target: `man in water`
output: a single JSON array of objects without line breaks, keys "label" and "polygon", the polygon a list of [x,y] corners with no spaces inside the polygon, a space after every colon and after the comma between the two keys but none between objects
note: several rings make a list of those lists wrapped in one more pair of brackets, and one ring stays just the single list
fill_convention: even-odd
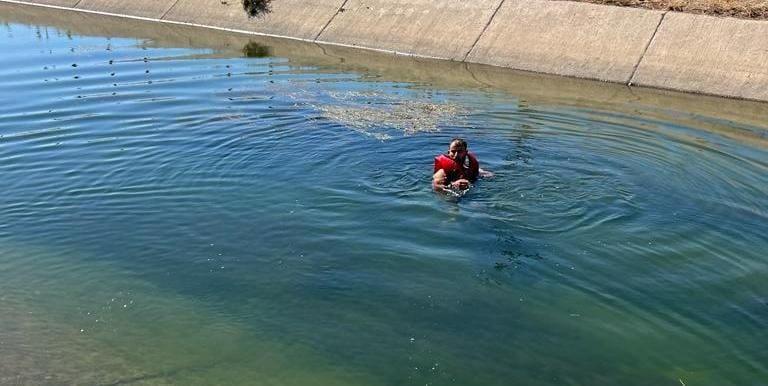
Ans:
[{"label": "man in water", "polygon": [[433,181],[432,185],[434,190],[442,192],[457,191],[465,191],[481,176],[490,178],[493,174],[480,168],[479,163],[475,155],[468,151],[468,146],[466,141],[461,138],[455,138],[450,142],[448,152],[435,157],[433,175]]}]

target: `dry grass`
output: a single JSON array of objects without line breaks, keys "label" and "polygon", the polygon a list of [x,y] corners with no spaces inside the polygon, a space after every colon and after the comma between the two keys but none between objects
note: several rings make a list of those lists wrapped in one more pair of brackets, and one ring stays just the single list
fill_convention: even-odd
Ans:
[{"label": "dry grass", "polygon": [[[270,7],[271,0],[242,0],[243,9],[244,9],[249,18],[257,18],[267,13],[271,12],[271,5]],[[226,0],[222,0],[222,3],[226,3]]]},{"label": "dry grass", "polygon": [[748,19],[768,20],[768,0],[576,0],[579,1],[600,4],[635,7],[659,10],[666,10],[720,16],[727,16]]}]

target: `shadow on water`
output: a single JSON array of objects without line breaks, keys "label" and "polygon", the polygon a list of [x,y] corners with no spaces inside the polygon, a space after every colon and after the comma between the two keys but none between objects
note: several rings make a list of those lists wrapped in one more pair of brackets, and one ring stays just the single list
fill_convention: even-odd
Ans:
[{"label": "shadow on water", "polygon": [[257,18],[272,11],[270,6],[271,0],[243,0],[242,3],[244,9],[248,15],[249,18]]},{"label": "shadow on water", "polygon": [[125,379],[116,381],[116,382],[105,384],[99,386],[117,386],[122,385],[133,384],[139,382],[143,382],[155,379],[164,378],[174,374],[171,372],[161,372],[163,373],[151,374],[146,375]]},{"label": "shadow on water", "polygon": [[137,376],[121,379],[108,383],[99,384],[99,386],[115,386],[126,385],[156,381],[162,379],[171,378],[185,372],[204,372],[209,371],[220,363],[213,363],[205,366],[195,366],[181,367],[159,372],[145,374]]}]

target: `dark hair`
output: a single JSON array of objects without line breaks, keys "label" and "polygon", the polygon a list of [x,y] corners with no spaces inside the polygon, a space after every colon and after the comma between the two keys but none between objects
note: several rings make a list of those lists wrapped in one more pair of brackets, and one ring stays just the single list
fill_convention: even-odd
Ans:
[{"label": "dark hair", "polygon": [[460,137],[454,137],[449,144],[453,144],[455,142],[459,142],[457,143],[465,149],[469,148],[468,147],[467,141]]}]

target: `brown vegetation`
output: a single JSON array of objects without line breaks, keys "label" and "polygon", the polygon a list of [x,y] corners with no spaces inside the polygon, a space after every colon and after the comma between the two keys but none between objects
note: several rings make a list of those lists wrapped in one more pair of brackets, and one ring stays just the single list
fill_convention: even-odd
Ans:
[{"label": "brown vegetation", "polygon": [[[631,7],[711,15],[716,16],[725,16],[750,19],[768,20],[768,0],[574,0],[591,3]],[[259,17],[271,11],[270,4],[272,0],[241,0],[244,10],[250,18]]]},{"label": "brown vegetation", "polygon": [[253,18],[258,17],[264,14],[271,12],[270,4],[271,0],[242,0],[243,9],[244,9],[249,18]]},{"label": "brown vegetation", "polygon": [[579,1],[601,4],[635,7],[658,10],[666,10],[720,16],[726,16],[750,19],[768,20],[768,0],[576,0]]}]

